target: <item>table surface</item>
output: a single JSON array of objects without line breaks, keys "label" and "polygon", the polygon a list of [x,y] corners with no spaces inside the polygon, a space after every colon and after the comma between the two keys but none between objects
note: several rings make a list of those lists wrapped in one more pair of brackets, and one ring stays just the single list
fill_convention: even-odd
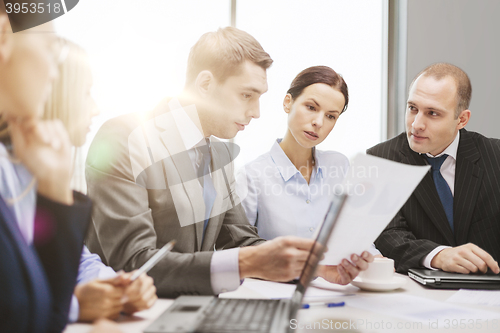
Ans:
[{"label": "table surface", "polygon": [[[500,307],[468,305],[465,307],[499,313],[497,323],[483,321],[481,325],[477,322],[464,329],[450,326],[438,328],[428,328],[428,323],[424,322],[421,324],[415,323],[399,318],[353,307],[350,307],[347,299],[342,299],[346,301],[346,306],[333,308],[319,307],[299,311],[297,318],[297,323],[323,322],[327,319],[329,328],[309,329],[305,327],[297,329],[297,332],[406,332],[466,332],[470,333],[479,332],[500,332]],[[407,280],[405,285],[400,289],[389,292],[374,292],[364,291],[350,285],[346,286],[330,285],[329,290],[352,293],[368,297],[376,297],[381,295],[400,294],[417,296],[436,301],[446,301],[457,290],[439,290],[426,288],[417,283],[406,276],[397,274]],[[134,333],[141,332],[172,304],[173,300],[169,299],[159,299],[151,309],[140,312],[131,317],[121,317],[117,322],[124,333]],[[238,290],[220,295],[220,297],[233,298],[268,298],[254,290],[247,288],[243,285]],[[64,333],[87,333],[92,328],[90,324],[77,323],[68,325]],[[340,329],[342,324],[347,330],[334,329],[337,321]]]}]

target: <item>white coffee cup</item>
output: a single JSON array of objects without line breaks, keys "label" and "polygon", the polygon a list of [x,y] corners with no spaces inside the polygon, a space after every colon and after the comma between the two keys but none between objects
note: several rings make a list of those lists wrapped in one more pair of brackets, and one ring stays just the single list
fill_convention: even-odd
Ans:
[{"label": "white coffee cup", "polygon": [[364,271],[360,272],[359,277],[364,281],[383,282],[387,282],[392,280],[394,275],[394,260],[387,258],[375,258],[373,262],[369,264],[368,269]]}]

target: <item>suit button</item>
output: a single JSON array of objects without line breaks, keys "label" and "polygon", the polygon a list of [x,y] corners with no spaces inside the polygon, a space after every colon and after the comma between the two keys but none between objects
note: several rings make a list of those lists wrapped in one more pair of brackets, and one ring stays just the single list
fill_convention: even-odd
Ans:
[{"label": "suit button", "polygon": [[309,204],[310,202],[309,198],[307,201],[306,199],[306,203]]},{"label": "suit button", "polygon": [[314,231],[314,229],[315,228],[311,227],[310,226],[309,231],[313,232],[311,231]]}]

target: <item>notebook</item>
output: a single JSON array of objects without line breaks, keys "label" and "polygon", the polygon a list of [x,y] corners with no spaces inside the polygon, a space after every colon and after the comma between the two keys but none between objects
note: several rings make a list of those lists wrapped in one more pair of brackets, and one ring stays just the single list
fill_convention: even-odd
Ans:
[{"label": "notebook", "polygon": [[408,273],[409,277],[425,286],[438,289],[500,289],[500,275],[496,275],[492,273],[480,274],[465,274],[444,272],[439,270],[419,269],[415,269],[411,268]]},{"label": "notebook", "polygon": [[290,320],[295,318],[307,288],[314,277],[314,273],[333,229],[346,198],[345,194],[334,196],[317,236],[316,241],[309,254],[299,279],[294,293],[291,299],[274,300],[268,299],[220,299],[215,296],[180,296],[174,302],[162,315],[143,332],[150,333],[183,332],[223,333],[246,332],[278,333],[291,331]]}]

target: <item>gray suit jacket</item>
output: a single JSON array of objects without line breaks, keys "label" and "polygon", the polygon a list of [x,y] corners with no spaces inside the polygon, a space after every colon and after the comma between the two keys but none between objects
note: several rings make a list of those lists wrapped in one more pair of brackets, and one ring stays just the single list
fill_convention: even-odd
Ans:
[{"label": "gray suit jacket", "polygon": [[[454,234],[449,225],[430,172],[423,179],[400,211],[378,238],[375,244],[384,255],[394,259],[398,271],[405,274],[409,268],[420,267],[424,257],[439,245],[459,246],[470,242],[475,244],[489,253],[497,261],[500,257],[500,140],[486,138],[479,134],[461,129],[457,155],[455,178],[454,211]],[[369,149],[366,153],[403,163],[414,165],[426,165],[425,158],[409,148],[405,132],[394,138]]]},{"label": "gray suit jacket", "polygon": [[204,211],[203,192],[171,111],[172,101],[165,99],[151,112],[126,115],[112,119],[102,126],[91,145],[86,162],[86,176],[89,196],[94,201],[93,220],[86,243],[91,251],[100,255],[103,262],[118,270],[130,271],[138,268],[156,253],[158,249],[171,240],[178,240],[174,250],[163,258],[148,274],[153,277],[159,296],[174,297],[183,294],[214,294],[211,285],[210,264],[214,248],[223,249],[258,244],[264,241],[257,235],[257,229],[249,224],[235,191],[235,180],[233,175],[232,152],[226,144],[215,139],[211,140],[212,178],[217,194],[202,244]]}]

